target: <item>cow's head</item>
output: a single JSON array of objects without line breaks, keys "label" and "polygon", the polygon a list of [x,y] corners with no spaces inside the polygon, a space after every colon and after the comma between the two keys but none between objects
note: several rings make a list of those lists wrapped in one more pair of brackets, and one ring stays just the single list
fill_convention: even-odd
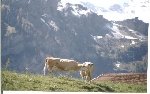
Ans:
[{"label": "cow's head", "polygon": [[91,62],[84,62],[83,65],[84,67],[88,66],[92,66],[95,65]]}]

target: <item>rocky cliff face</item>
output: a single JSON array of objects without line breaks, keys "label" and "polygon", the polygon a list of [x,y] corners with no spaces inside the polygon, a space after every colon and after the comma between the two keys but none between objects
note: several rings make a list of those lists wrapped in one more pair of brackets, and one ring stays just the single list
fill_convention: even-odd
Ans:
[{"label": "rocky cliff face", "polygon": [[70,59],[74,59],[82,63],[82,62],[89,61],[93,62],[95,66],[94,75],[107,72],[121,71],[146,72],[147,68],[147,52],[148,46],[147,44],[148,24],[141,21],[136,18],[134,19],[117,22],[109,21],[101,16],[97,15],[97,14],[90,11],[85,7],[76,3],[75,5],[67,3],[64,9],[59,3],[59,0],[2,0],[1,8],[2,14],[2,31],[1,35],[2,39],[2,67],[6,67],[9,62],[8,69],[20,71],[25,71],[27,70],[31,72],[41,73],[44,65],[44,60],[46,56],[50,56]]}]

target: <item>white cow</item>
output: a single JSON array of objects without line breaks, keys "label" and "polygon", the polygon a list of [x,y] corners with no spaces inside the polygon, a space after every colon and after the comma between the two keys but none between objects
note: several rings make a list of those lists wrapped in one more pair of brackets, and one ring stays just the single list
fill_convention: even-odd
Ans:
[{"label": "white cow", "polygon": [[93,63],[89,62],[85,62],[83,63],[84,69],[83,67],[81,71],[80,69],[80,74],[82,78],[83,79],[84,79],[89,82],[91,81],[92,77],[93,67]]}]

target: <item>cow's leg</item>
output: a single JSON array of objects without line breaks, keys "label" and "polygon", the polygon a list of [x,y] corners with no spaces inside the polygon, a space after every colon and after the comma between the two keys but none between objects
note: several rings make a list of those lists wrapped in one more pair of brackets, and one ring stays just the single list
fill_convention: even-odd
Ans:
[{"label": "cow's leg", "polygon": [[81,76],[84,81],[85,77],[84,74],[83,76],[82,74]]},{"label": "cow's leg", "polygon": [[88,83],[89,78],[90,77],[86,76],[86,80]]},{"label": "cow's leg", "polygon": [[86,84],[88,81],[88,76],[83,76],[83,79]]},{"label": "cow's leg", "polygon": [[82,78],[82,80],[86,80],[86,76],[81,76]]},{"label": "cow's leg", "polygon": [[47,65],[47,63],[45,63],[45,65],[43,69],[44,75],[46,75],[46,71],[48,68],[48,72],[52,72],[52,66]]},{"label": "cow's leg", "polygon": [[46,75],[46,67],[43,68],[44,75]]},{"label": "cow's leg", "polygon": [[45,65],[43,69],[44,75],[46,75],[46,73],[47,63],[45,63]]},{"label": "cow's leg", "polygon": [[48,72],[52,72],[52,70],[48,68],[46,67],[44,67],[43,70],[44,75],[46,75],[46,74],[47,68],[48,70]]},{"label": "cow's leg", "polygon": [[81,70],[80,71],[80,75],[83,80],[85,79],[85,71]]},{"label": "cow's leg", "polygon": [[90,82],[92,79],[92,72],[90,70],[89,77]]},{"label": "cow's leg", "polygon": [[88,76],[85,77],[85,82],[90,84],[91,80],[90,82],[90,77]]}]

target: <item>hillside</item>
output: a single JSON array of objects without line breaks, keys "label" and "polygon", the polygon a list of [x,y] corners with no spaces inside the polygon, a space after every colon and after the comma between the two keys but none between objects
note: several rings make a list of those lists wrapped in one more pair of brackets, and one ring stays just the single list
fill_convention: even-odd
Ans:
[{"label": "hillside", "polygon": [[106,82],[98,82],[87,83],[80,79],[65,77],[58,77],[50,75],[48,76],[44,76],[36,74],[26,73],[23,74],[14,72],[6,71],[2,71],[2,90],[30,90],[47,91],[63,91],[67,92],[71,91],[82,92],[118,92],[143,92],[143,93],[147,92],[147,86],[144,84],[139,84],[141,85],[136,84],[132,84],[118,83],[113,83],[108,81]]}]

